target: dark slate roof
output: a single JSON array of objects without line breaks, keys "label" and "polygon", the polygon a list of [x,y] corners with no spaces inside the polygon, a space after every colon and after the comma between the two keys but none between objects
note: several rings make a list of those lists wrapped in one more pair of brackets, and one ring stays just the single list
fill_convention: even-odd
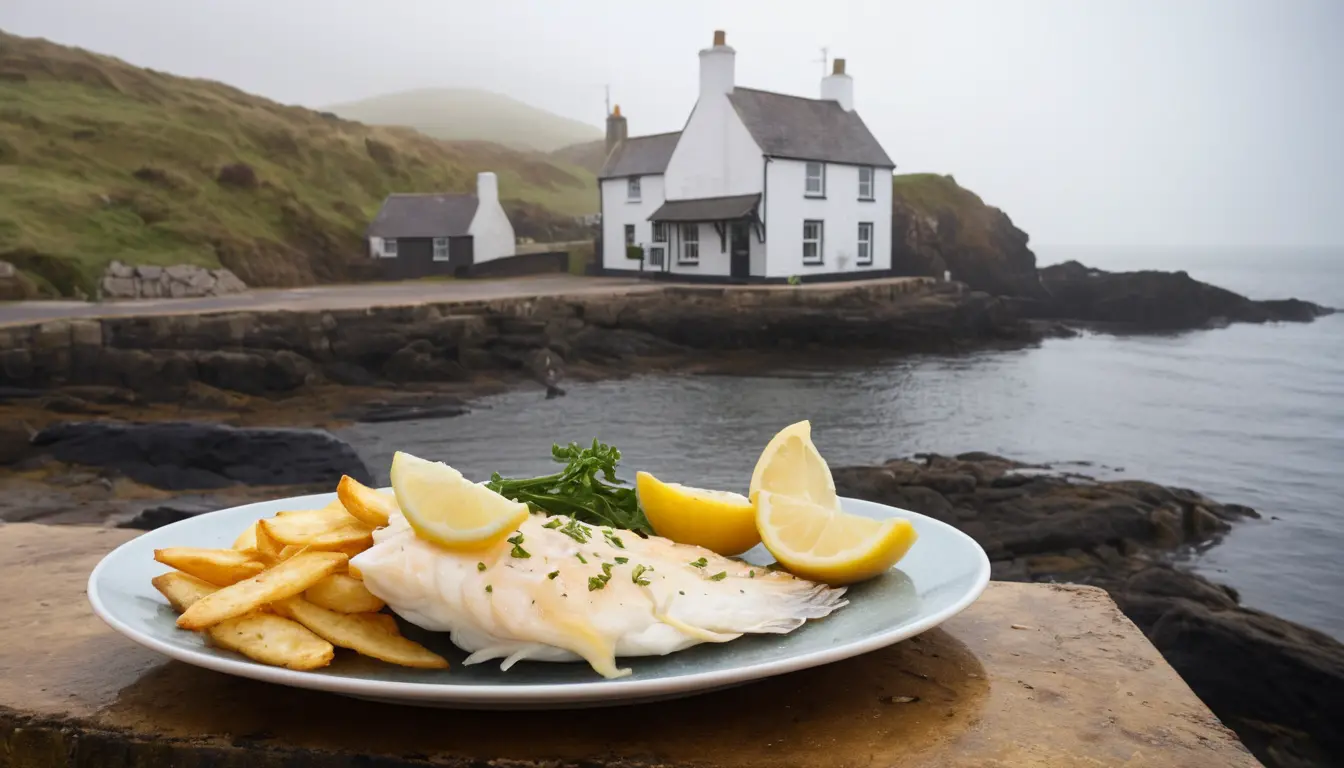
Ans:
[{"label": "dark slate roof", "polygon": [[369,224],[366,237],[402,238],[447,237],[465,235],[475,215],[478,205],[478,198],[471,194],[392,194],[387,197],[374,220]]},{"label": "dark slate roof", "polygon": [[857,112],[845,112],[836,101],[804,98],[739,87],[735,87],[728,97],[750,133],[766,155],[796,159],[884,167],[895,166]]},{"label": "dark slate roof", "polygon": [[607,159],[597,178],[601,179],[640,175],[655,175],[664,173],[682,132],[668,133],[629,138],[617,145]]},{"label": "dark slate roof", "polygon": [[744,195],[667,201],[647,219],[651,221],[684,222],[705,222],[733,220],[745,217],[756,209],[761,199],[761,194]]}]

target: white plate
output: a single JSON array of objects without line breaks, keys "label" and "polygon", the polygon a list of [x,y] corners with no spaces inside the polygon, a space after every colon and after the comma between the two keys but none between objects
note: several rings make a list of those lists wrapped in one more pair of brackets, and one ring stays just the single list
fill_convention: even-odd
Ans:
[{"label": "white plate", "polygon": [[[725,644],[706,644],[666,656],[621,660],[634,674],[617,680],[603,680],[584,663],[521,662],[505,673],[494,662],[464,668],[460,663],[465,656],[442,634],[428,633],[401,621],[404,632],[451,659],[449,670],[422,670],[397,667],[341,651],[330,667],[309,673],[264,665],[206,644],[200,634],[177,629],[174,612],[151,585],[151,578],[168,569],[153,560],[153,549],[173,546],[228,547],[251,522],[286,509],[319,508],[333,499],[335,494],[321,494],[245,505],[195,517],[147,533],[120,546],[101,561],[89,577],[88,593],[94,612],[113,629],[140,644],[188,664],[253,679],[369,699],[413,705],[470,709],[526,709],[571,708],[625,704],[691,695],[830,663],[885,647],[937,626],[971,605],[987,586],[990,569],[987,555],[970,537],[946,524],[916,513],[856,499],[841,499],[845,511],[877,518],[904,517],[914,524],[920,538],[896,568],[881,577],[849,588],[850,605],[825,619],[811,622],[787,635],[748,636]],[[771,557],[759,546],[745,557],[756,564],[770,563]]]}]

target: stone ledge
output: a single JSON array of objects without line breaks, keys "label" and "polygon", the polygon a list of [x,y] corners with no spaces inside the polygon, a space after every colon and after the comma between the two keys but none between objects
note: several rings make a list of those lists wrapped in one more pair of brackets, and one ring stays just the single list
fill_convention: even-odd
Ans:
[{"label": "stone ledge", "polygon": [[382,705],[229,677],[164,659],[114,634],[91,614],[83,590],[87,574],[106,551],[135,534],[120,530],[15,524],[0,528],[0,583],[6,584],[10,610],[0,614],[0,763],[37,768],[61,765],[171,766],[708,766],[1023,766],[1108,765],[1253,767],[1259,765],[1201,703],[1099,588],[994,583],[972,608],[935,631],[862,657],[713,694],[637,707],[538,713],[456,712]]}]

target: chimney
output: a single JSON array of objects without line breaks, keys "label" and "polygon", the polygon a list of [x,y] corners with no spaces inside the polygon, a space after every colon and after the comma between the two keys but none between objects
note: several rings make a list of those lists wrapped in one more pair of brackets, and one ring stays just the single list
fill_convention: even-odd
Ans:
[{"label": "chimney", "polygon": [[721,30],[714,31],[713,46],[700,51],[700,99],[715,95],[727,95],[733,91],[735,78],[735,50],[727,45],[725,32]]},{"label": "chimney", "polygon": [[607,118],[605,147],[607,156],[611,153],[614,147],[625,140],[628,136],[627,120],[621,113],[619,105],[615,105],[611,114]]},{"label": "chimney", "polygon": [[477,197],[480,202],[491,201],[498,202],[498,183],[496,174],[492,172],[483,172],[478,174],[477,181]]},{"label": "chimney", "polygon": [[853,111],[854,106],[853,87],[853,80],[845,71],[845,59],[837,58],[833,60],[833,70],[832,74],[823,78],[821,82],[821,99],[835,101],[847,112]]}]

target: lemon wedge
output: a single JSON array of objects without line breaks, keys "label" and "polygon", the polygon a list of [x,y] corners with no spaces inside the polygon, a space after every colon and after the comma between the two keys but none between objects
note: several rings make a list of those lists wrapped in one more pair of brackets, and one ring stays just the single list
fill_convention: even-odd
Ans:
[{"label": "lemon wedge", "polygon": [[482,549],[503,540],[528,518],[529,510],[526,504],[512,501],[481,485],[473,483],[451,467],[440,462],[432,462],[398,451],[394,456],[391,468],[391,484],[401,511],[417,536],[427,541],[454,550]]},{"label": "lemon wedge", "polygon": [[811,424],[804,419],[779,431],[766,446],[756,464],[750,481],[749,495],[753,502],[761,491],[803,499],[826,508],[839,508],[833,479],[828,466],[811,440]]},{"label": "lemon wedge", "polygon": [[789,572],[797,576],[835,586],[850,584],[874,577],[889,569],[905,555],[918,537],[909,520],[895,518],[878,520],[851,514],[802,499],[763,491],[756,498],[756,524],[764,545]]},{"label": "lemon wedge", "polygon": [[661,481],[649,473],[641,471],[636,474],[636,491],[640,506],[657,534],[678,543],[700,546],[725,556],[738,555],[761,542],[756,526],[755,509],[748,498],[736,493],[695,488]]}]

